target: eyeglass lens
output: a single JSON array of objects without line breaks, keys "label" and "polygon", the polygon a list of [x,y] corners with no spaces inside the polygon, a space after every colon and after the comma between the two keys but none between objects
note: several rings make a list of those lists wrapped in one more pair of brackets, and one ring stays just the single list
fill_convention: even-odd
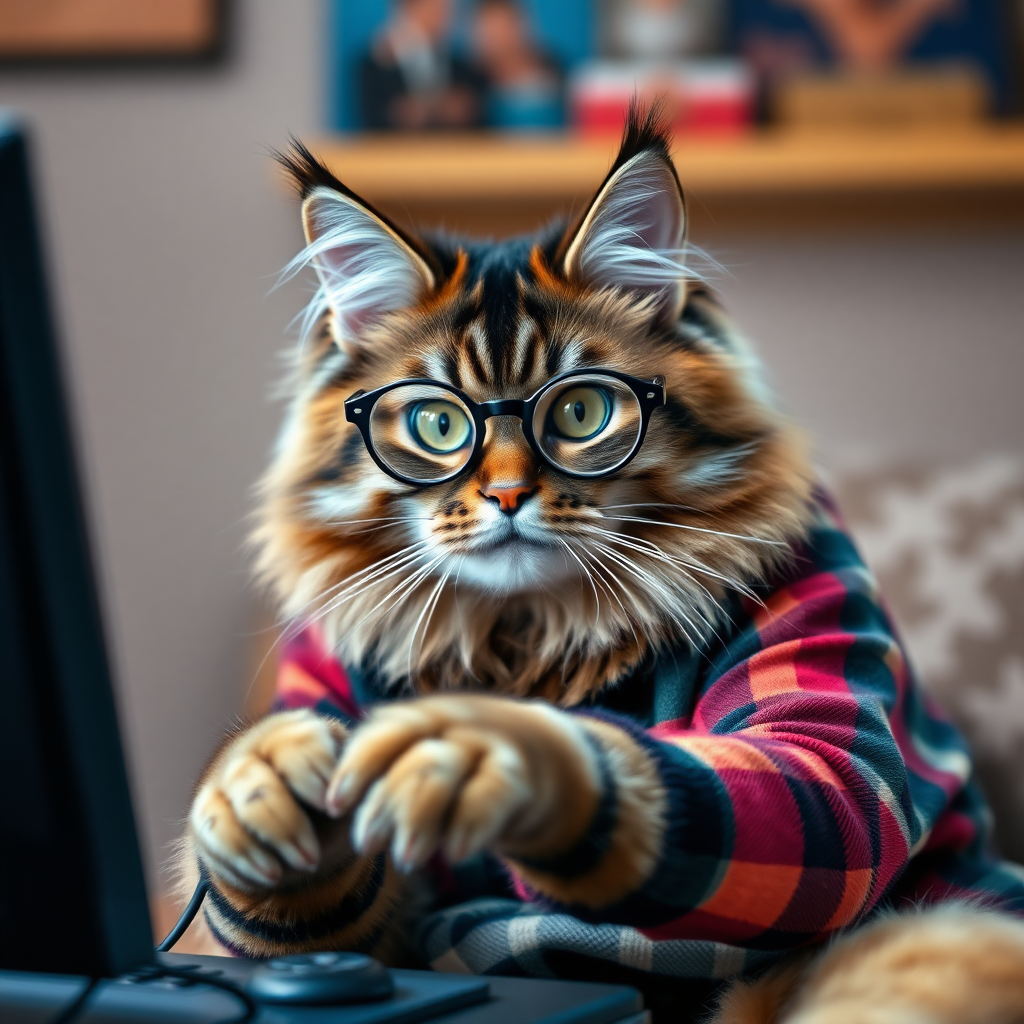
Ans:
[{"label": "eyeglass lens", "polygon": [[408,384],[387,392],[374,405],[369,422],[370,439],[379,458],[402,478],[423,483],[434,483],[453,477],[467,465],[473,453],[476,431],[472,414],[459,397],[441,387],[427,384]]},{"label": "eyeglass lens", "polygon": [[598,374],[582,374],[559,381],[541,395],[534,411],[532,426],[537,443],[545,455],[554,465],[571,473],[587,476],[608,473],[624,463],[633,451],[639,438],[643,421],[640,403],[629,386],[615,378]]}]

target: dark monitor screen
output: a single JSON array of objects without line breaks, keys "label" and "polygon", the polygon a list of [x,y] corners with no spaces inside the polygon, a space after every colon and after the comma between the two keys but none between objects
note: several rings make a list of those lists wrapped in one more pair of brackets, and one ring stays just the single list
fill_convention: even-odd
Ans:
[{"label": "dark monitor screen", "polygon": [[154,957],[143,875],[118,730],[102,627],[60,375],[31,190],[25,137],[16,122],[0,113],[0,968],[109,976],[143,964]]}]

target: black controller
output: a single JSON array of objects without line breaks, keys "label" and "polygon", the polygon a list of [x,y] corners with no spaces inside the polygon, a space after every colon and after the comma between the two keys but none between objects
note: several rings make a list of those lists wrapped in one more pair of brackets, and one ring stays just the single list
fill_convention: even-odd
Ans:
[{"label": "black controller", "polygon": [[395,988],[391,975],[381,963],[365,955],[340,952],[317,952],[292,955],[271,959],[253,971],[247,986],[250,995],[260,1002],[310,1005],[358,1003],[386,999],[392,996]]}]

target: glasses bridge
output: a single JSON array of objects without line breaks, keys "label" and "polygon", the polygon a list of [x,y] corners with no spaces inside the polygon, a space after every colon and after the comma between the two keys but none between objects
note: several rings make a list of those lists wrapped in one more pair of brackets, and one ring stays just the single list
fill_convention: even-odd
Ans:
[{"label": "glasses bridge", "polygon": [[526,401],[518,399],[508,399],[479,403],[478,406],[484,418],[507,415],[524,419],[526,412]]}]

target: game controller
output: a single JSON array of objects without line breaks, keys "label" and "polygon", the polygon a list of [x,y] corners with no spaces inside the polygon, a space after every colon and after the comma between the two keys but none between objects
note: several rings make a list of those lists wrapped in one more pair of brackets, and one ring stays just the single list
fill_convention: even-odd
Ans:
[{"label": "game controller", "polygon": [[259,1002],[313,1005],[357,1003],[388,999],[394,992],[394,984],[390,973],[380,962],[362,954],[339,952],[315,952],[274,958],[259,966],[252,974],[246,987],[250,995]]}]

